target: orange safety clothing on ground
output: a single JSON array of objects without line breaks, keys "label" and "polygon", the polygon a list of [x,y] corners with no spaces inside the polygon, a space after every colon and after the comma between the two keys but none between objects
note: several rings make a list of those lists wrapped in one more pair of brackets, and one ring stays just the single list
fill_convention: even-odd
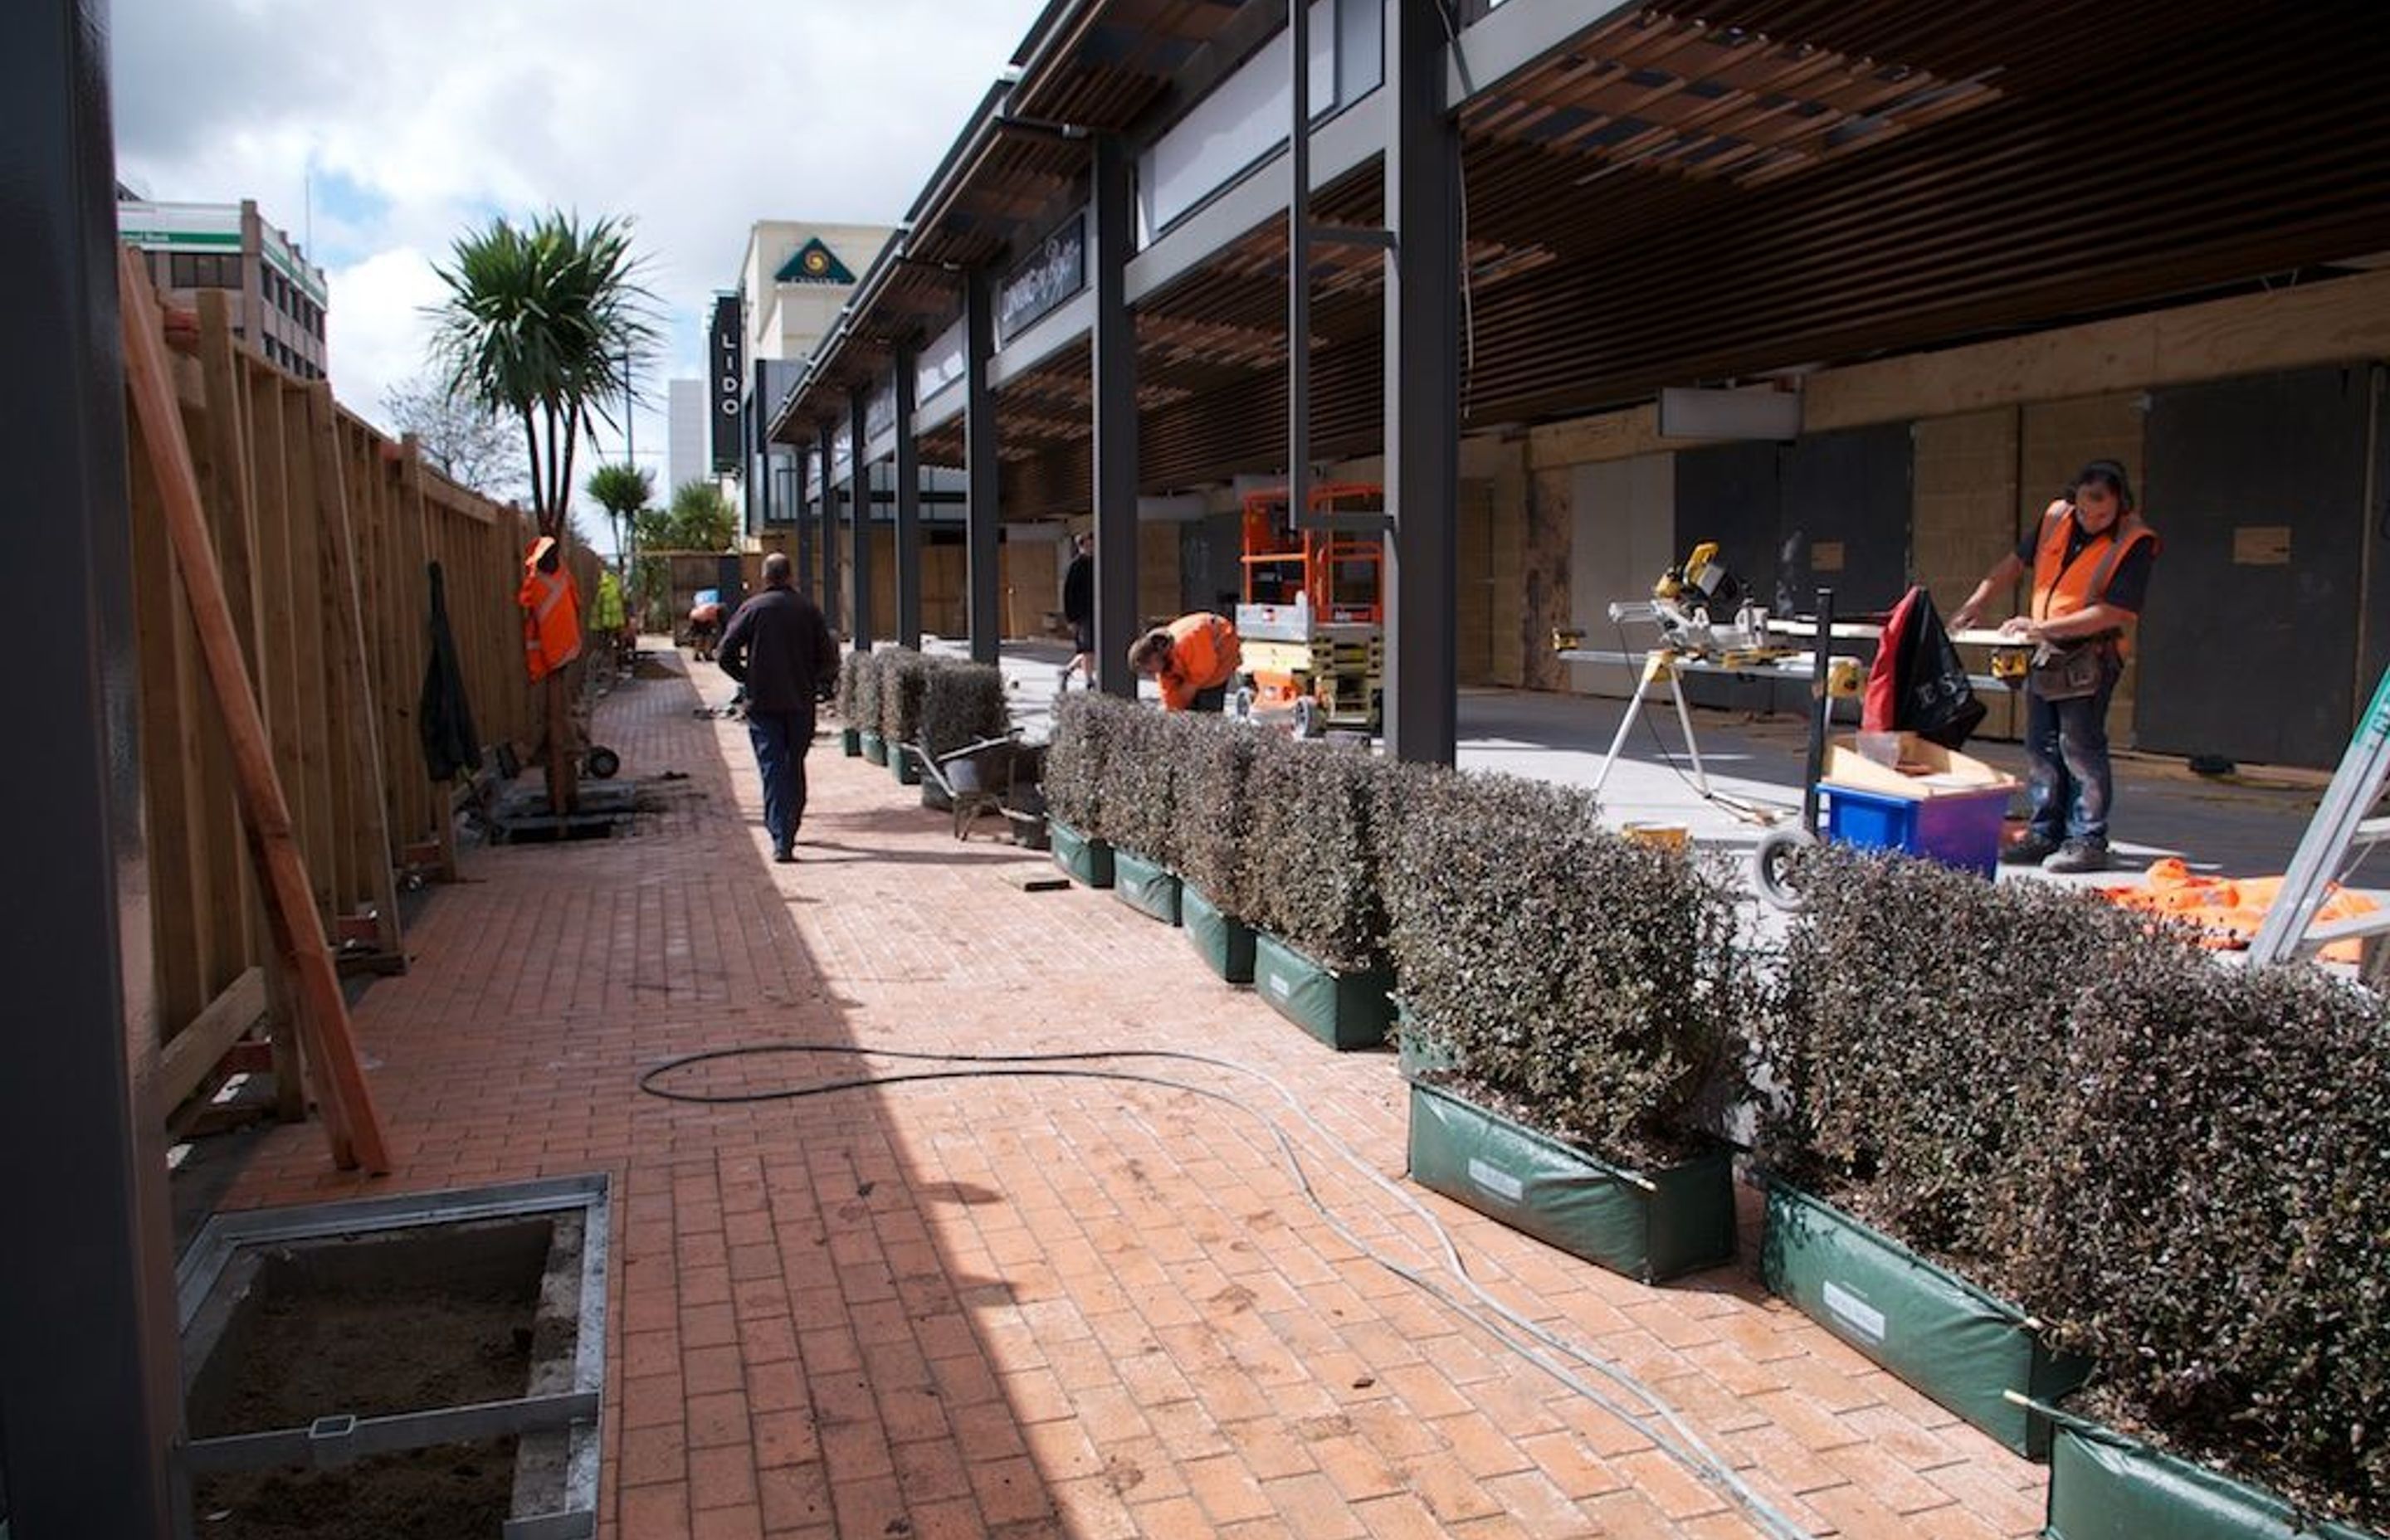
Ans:
[{"label": "orange safety clothing on ground", "polygon": [[578,591],[569,570],[559,561],[554,572],[540,571],[538,562],[557,543],[545,535],[533,544],[524,560],[524,576],[517,599],[524,613],[525,661],[531,680],[536,684],[575,659],[581,650]]},{"label": "orange safety clothing on ground", "polygon": [[[2244,949],[2255,938],[2282,887],[2282,877],[2230,879],[2192,874],[2180,859],[2168,857],[2152,864],[2144,888],[2112,887],[2100,890],[2104,897],[2120,905],[2189,921],[2201,929],[2203,943],[2216,949]],[[2375,900],[2331,883],[2315,919],[2323,923],[2377,911]],[[2324,946],[2318,955],[2327,960],[2356,963],[2360,957],[2360,942],[2352,939]]]},{"label": "orange safety clothing on ground", "polygon": [[1180,617],[1166,629],[1173,641],[1168,661],[1157,678],[1165,710],[1189,710],[1198,692],[1226,685],[1241,664],[1240,642],[1231,622],[1217,614],[1200,611]]},{"label": "orange safety clothing on ground", "polygon": [[[2155,542],[2156,536],[2135,514],[2121,513],[2105,533],[2088,536],[2071,562],[2066,558],[2076,524],[2071,506],[2062,500],[2051,504],[2045,516],[2036,554],[2031,615],[2037,620],[2054,620],[2105,602],[2108,584],[2127,553],[2142,541]],[[2119,654],[2128,654],[2135,622],[2127,619],[2115,641]]]}]

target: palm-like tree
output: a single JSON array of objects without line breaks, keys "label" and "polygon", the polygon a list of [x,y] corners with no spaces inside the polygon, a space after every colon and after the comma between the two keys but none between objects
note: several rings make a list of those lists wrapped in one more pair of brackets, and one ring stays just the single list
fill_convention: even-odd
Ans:
[{"label": "palm-like tree", "polygon": [[573,461],[580,435],[593,421],[612,424],[615,399],[635,396],[637,366],[658,343],[650,294],[639,282],[641,263],[631,249],[629,221],[608,216],[585,225],[574,217],[552,211],[520,227],[502,215],[454,243],[452,267],[434,269],[450,292],[435,314],[434,349],[455,391],[521,424],[534,514],[543,533],[561,537],[573,481]]},{"label": "palm-like tree", "polygon": [[601,464],[593,472],[583,490],[607,511],[614,533],[618,574],[627,575],[630,553],[626,537],[636,526],[636,515],[647,507],[654,493],[652,476],[629,462]]}]

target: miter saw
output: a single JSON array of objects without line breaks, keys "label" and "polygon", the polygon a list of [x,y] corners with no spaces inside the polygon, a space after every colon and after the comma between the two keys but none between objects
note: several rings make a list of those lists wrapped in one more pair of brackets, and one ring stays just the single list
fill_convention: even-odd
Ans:
[{"label": "miter saw", "polygon": [[1681,654],[1730,667],[1767,662],[1795,651],[1770,640],[1765,610],[1750,602],[1746,587],[1718,558],[1719,546],[1715,541],[1698,544],[1681,564],[1668,568],[1654,585],[1650,600],[1612,603],[1607,609],[1613,623],[1649,622],[1660,628],[1664,646]]}]

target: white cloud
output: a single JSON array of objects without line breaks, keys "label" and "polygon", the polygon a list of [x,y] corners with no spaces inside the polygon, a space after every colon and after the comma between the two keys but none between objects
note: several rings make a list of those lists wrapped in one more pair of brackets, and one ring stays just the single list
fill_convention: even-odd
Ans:
[{"label": "white cloud", "polygon": [[320,0],[115,0],[111,19],[119,166],[161,199],[258,200],[267,219],[305,236],[314,177],[313,253],[328,267],[330,372],[345,404],[375,417],[384,387],[419,370],[429,327],[418,309],[440,295],[430,267],[461,231],[499,211],[520,218],[548,207],[633,217],[669,327],[669,352],[636,428],[642,461],[662,466],[664,379],[703,374],[702,318],[711,291],[735,283],[749,225],[764,217],[893,224],[905,210],[1037,14],[1040,0],[695,0],[665,8],[639,0],[418,0],[403,5],[320,4]]}]

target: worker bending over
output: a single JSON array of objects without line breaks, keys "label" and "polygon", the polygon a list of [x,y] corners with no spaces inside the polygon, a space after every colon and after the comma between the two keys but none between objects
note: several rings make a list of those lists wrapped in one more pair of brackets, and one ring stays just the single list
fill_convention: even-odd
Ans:
[{"label": "worker bending over", "polygon": [[2102,459],[2087,465],[2064,497],[2050,504],[2037,529],[1995,566],[1952,619],[1952,630],[1970,628],[1991,594],[2030,571],[2033,586],[2028,612],[2003,622],[2002,635],[2037,644],[2026,687],[2030,823],[2025,836],[2002,854],[2002,861],[2065,874],[2105,870],[2110,862],[2107,834],[2114,789],[2105,721],[2111,698],[2124,666],[2160,543],[2139,517],[2127,473],[2118,462]]},{"label": "worker bending over", "polygon": [[1137,673],[1157,678],[1165,710],[1220,712],[1225,705],[1227,686],[1241,667],[1240,644],[1233,623],[1218,614],[1200,610],[1181,617],[1166,627],[1152,629],[1132,645],[1127,660]]}]

